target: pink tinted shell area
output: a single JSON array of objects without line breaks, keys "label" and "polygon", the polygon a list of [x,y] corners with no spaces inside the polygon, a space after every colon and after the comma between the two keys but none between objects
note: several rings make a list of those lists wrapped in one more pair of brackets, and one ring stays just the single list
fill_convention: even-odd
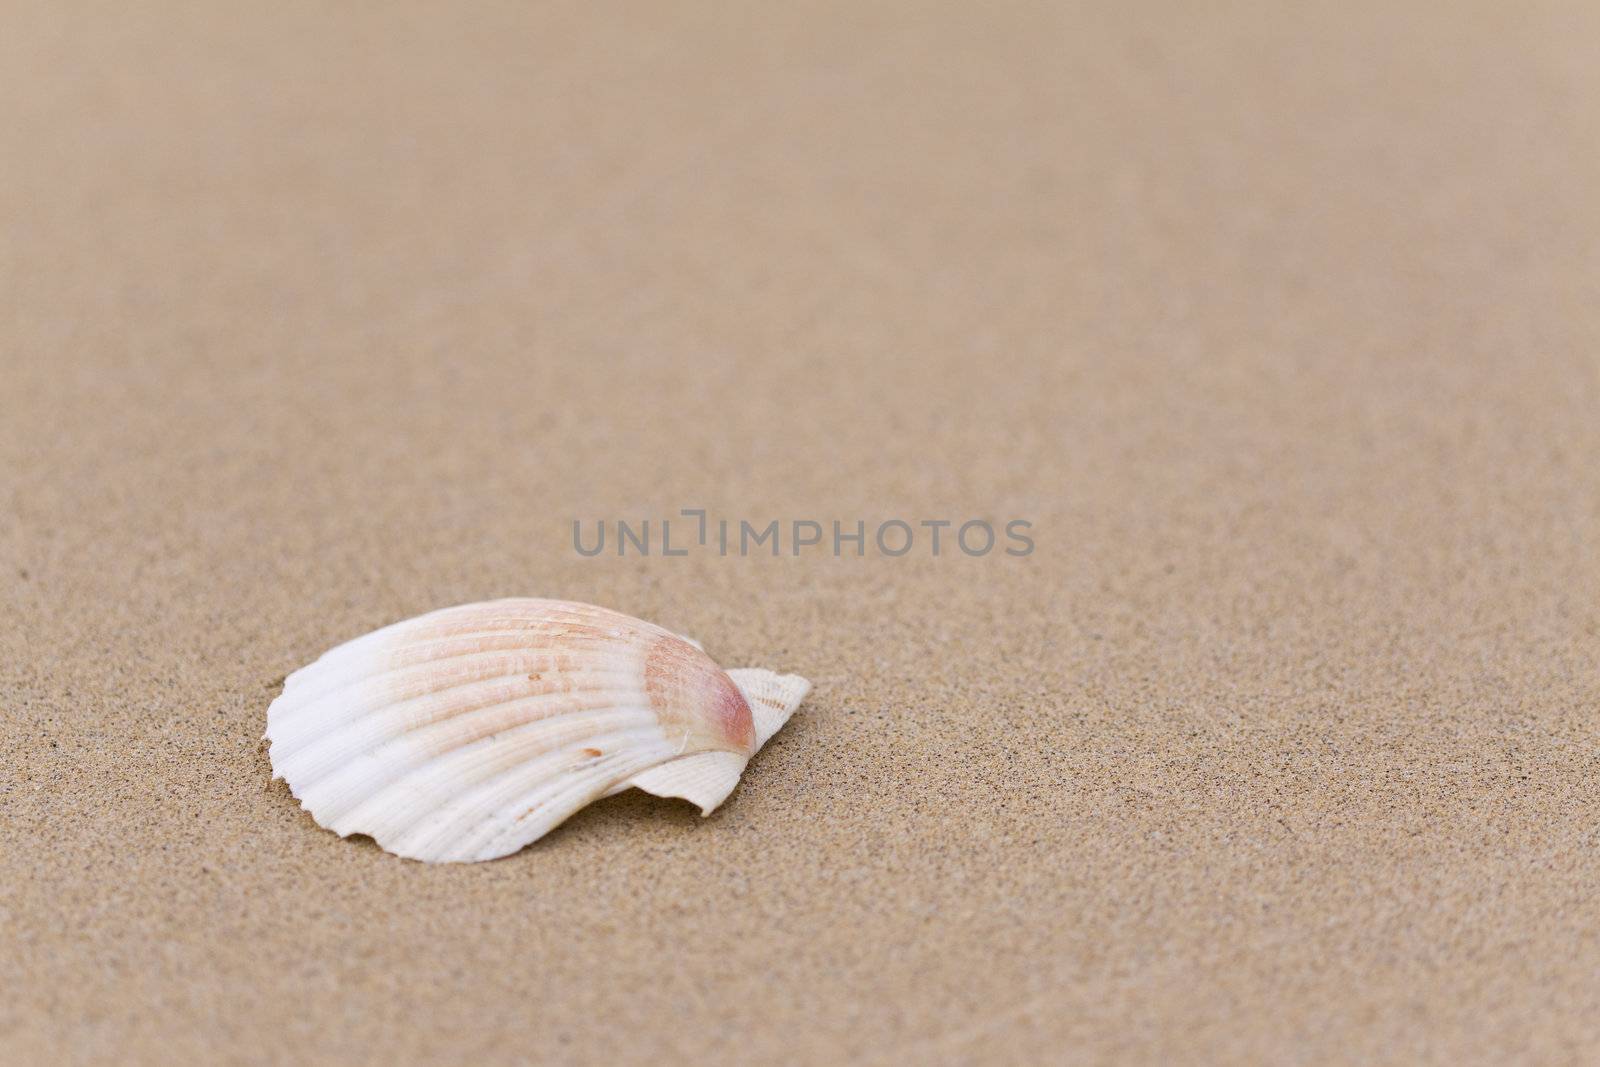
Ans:
[{"label": "pink tinted shell area", "polygon": [[722,749],[750,754],[755,750],[755,732],[752,714],[745,699],[728,675],[706,653],[675,635],[663,634],[653,642],[646,655],[645,668],[646,689],[651,703],[664,722],[687,726],[707,748]]}]

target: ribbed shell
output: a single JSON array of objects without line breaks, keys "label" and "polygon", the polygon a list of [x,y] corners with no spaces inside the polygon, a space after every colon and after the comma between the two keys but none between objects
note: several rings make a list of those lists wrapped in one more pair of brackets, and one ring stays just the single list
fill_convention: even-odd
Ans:
[{"label": "ribbed shell", "polygon": [[514,853],[599,796],[634,786],[695,801],[708,814],[733,788],[748,759],[804,698],[808,682],[762,670],[724,671],[693,643],[652,624],[590,604],[514,598],[446,609],[398,623],[341,645],[292,675],[268,712],[267,734],[275,777],[282,777],[318,823],[342,835],[368,833],[390,852],[431,862],[481,860]]}]

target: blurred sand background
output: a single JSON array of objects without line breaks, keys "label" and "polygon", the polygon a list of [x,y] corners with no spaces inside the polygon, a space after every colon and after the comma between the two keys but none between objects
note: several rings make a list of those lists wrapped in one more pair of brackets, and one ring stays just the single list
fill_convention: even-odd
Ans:
[{"label": "blurred sand background", "polygon": [[[15,1065],[89,1062],[630,1063],[1595,1062],[1600,1043],[1600,6],[1581,4],[765,5],[4,5],[0,83],[0,1060]],[[606,800],[509,860],[431,869],[319,830],[270,774],[258,737],[281,677],[337,642],[432,607],[513,593],[581,598],[697,636],[721,662],[804,672],[817,690],[716,816],[638,794]],[[737,519],[1032,519],[1032,557],[582,559],[571,550],[571,521],[653,517],[696,506]]]}]

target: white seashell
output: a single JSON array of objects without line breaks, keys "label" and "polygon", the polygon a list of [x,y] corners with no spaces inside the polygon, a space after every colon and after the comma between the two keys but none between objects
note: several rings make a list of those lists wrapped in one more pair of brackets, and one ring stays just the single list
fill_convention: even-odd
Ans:
[{"label": "white seashell", "polygon": [[507,599],[444,609],[392,625],[341,645],[287,678],[283,692],[268,708],[267,734],[275,778],[283,778],[317,823],[342,835],[367,834],[392,853],[433,862],[486,860],[520,850],[596,799],[634,786],[659,796],[687,798],[708,815],[731,793],[750,757],[782,726],[811,689],[806,679],[759,669],[722,670],[698,645],[653,624],[592,605],[541,599]]}]

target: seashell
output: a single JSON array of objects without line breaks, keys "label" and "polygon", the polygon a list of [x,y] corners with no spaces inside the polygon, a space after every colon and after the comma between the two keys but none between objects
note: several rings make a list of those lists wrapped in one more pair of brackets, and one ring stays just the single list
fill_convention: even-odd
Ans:
[{"label": "seashell", "polygon": [[367,833],[389,852],[431,862],[485,861],[521,850],[593,800],[632,787],[693,802],[707,816],[731,793],[750,757],[782,726],[811,689],[806,679],[759,669],[723,670],[695,643],[653,624],[596,606],[546,599],[507,599],[443,609],[395,624],[340,645],[290,676],[267,712],[271,765],[318,824],[344,836]]}]

